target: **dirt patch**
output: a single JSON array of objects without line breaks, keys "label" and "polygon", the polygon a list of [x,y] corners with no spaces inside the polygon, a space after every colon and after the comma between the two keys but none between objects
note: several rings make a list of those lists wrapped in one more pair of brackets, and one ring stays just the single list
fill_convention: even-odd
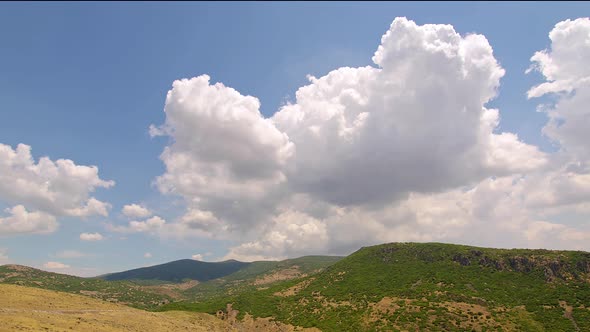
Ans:
[{"label": "dirt patch", "polygon": [[190,280],[182,283],[174,283],[164,284],[149,286],[140,286],[139,288],[146,291],[159,294],[168,296],[174,299],[183,299],[184,297],[182,291],[189,289],[198,285],[200,281],[194,280]]},{"label": "dirt patch", "polygon": [[278,281],[289,280],[307,276],[301,272],[299,266],[295,265],[286,269],[278,270],[268,274],[261,276],[254,280],[253,285],[263,285],[273,283]]},{"label": "dirt patch", "polygon": [[486,307],[477,304],[473,304],[461,302],[443,302],[441,305],[449,309],[450,312],[457,311],[463,313],[473,312],[477,315],[489,315],[490,313]]},{"label": "dirt patch", "polygon": [[[400,300],[397,298],[385,297],[377,303],[368,304],[371,312],[370,317],[370,321],[375,321],[379,319],[383,315],[390,315],[402,307],[397,303]],[[405,301],[410,301],[409,299]]]},{"label": "dirt patch", "polygon": [[575,331],[580,331],[580,330],[572,314],[573,310],[573,306],[569,306],[566,301],[559,301],[559,305],[564,309],[564,317],[568,318],[572,323],[572,324],[574,327]]}]

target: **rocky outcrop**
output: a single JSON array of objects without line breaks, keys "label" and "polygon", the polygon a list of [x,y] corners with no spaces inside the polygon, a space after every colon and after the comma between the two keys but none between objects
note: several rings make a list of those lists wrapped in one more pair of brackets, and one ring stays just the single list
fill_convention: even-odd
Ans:
[{"label": "rocky outcrop", "polygon": [[406,249],[401,246],[391,245],[379,249],[378,254],[382,262],[388,264],[394,263],[398,260],[397,256],[406,258],[411,257],[426,263],[430,263],[449,259],[461,266],[479,266],[493,269],[499,271],[507,271],[525,273],[542,273],[547,282],[578,280],[590,281],[590,253],[579,252],[577,257],[573,259],[556,251],[542,250],[515,250],[475,248],[466,250],[458,250],[454,253],[442,252],[428,248],[414,248]]}]

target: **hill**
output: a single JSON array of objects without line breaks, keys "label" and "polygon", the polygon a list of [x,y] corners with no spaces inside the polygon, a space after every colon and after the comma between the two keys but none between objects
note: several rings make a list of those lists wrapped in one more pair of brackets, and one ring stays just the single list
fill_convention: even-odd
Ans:
[{"label": "hill", "polygon": [[228,294],[241,292],[250,289],[260,289],[268,287],[273,284],[278,282],[305,277],[319,272],[343,258],[339,256],[306,256],[298,258],[284,260],[282,261],[256,261],[251,263],[247,266],[229,275],[216,279],[201,283],[193,287],[186,289],[183,293],[183,298],[194,300],[205,300],[212,297],[217,297]]},{"label": "hill", "polygon": [[224,309],[229,302],[241,317],[247,313],[257,317],[271,317],[282,322],[305,327],[317,327],[323,331],[399,331],[403,330],[448,331],[590,331],[590,252],[511,249],[507,250],[435,243],[393,243],[363,248],[314,275],[276,283],[266,288],[249,288],[234,294],[214,297],[198,302],[173,303],[163,306],[161,310],[177,309],[210,312]]},{"label": "hill", "polygon": [[222,321],[211,315],[197,313],[179,312],[153,313],[82,296],[35,288],[12,285],[0,284],[0,328],[0,332],[25,331],[64,331],[68,330],[83,331],[178,331],[182,330],[199,331],[235,331],[228,323]]},{"label": "hill", "polygon": [[220,262],[205,262],[189,259],[184,259],[148,267],[139,268],[121,272],[101,276],[102,279],[113,281],[114,280],[156,280],[172,282],[180,282],[187,279],[202,281],[211,280],[225,276],[235,272],[249,265],[251,263],[242,262],[231,260]]},{"label": "hill", "polygon": [[91,278],[84,278],[56,273],[48,272],[25,266],[15,265],[5,265],[0,267],[0,283],[17,285],[40,288],[77,294],[88,296],[99,299],[128,305],[139,308],[153,308],[163,303],[171,302],[172,298],[157,291],[126,281],[115,281],[111,282],[99,279]]}]

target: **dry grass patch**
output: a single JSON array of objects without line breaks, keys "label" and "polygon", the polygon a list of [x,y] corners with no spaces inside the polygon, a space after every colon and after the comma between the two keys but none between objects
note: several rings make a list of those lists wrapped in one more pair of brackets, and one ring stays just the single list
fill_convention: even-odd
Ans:
[{"label": "dry grass patch", "polygon": [[199,313],[177,312],[153,313],[73,294],[13,285],[0,285],[0,322],[0,331],[90,331],[181,331],[236,331],[231,326],[210,315]]}]

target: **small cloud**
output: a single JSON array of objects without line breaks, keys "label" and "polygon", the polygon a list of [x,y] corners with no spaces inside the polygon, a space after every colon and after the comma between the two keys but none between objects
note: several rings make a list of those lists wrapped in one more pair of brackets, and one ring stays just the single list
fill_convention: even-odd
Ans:
[{"label": "small cloud", "polygon": [[144,255],[144,258],[151,258],[152,256],[152,254],[148,252],[147,251]]},{"label": "small cloud", "polygon": [[159,216],[154,216],[144,221],[130,221],[127,226],[121,226],[110,224],[106,224],[106,229],[112,232],[123,233],[139,233],[143,232],[148,233],[154,233],[161,229],[167,222]]},{"label": "small cloud", "polygon": [[212,254],[211,252],[207,252],[203,254],[195,254],[191,256],[193,260],[197,260],[202,261],[206,258],[205,257],[211,256]]},{"label": "small cloud", "polygon": [[99,233],[81,233],[80,235],[80,239],[84,241],[99,241],[103,239],[103,236]]},{"label": "small cloud", "polygon": [[140,205],[136,204],[132,204],[128,205],[125,205],[122,210],[122,212],[126,217],[133,218],[146,218],[152,215],[152,212],[148,209]]},{"label": "small cloud", "polygon": [[44,264],[43,267],[49,269],[65,269],[70,267],[70,266],[59,262],[55,262],[51,261]]}]

